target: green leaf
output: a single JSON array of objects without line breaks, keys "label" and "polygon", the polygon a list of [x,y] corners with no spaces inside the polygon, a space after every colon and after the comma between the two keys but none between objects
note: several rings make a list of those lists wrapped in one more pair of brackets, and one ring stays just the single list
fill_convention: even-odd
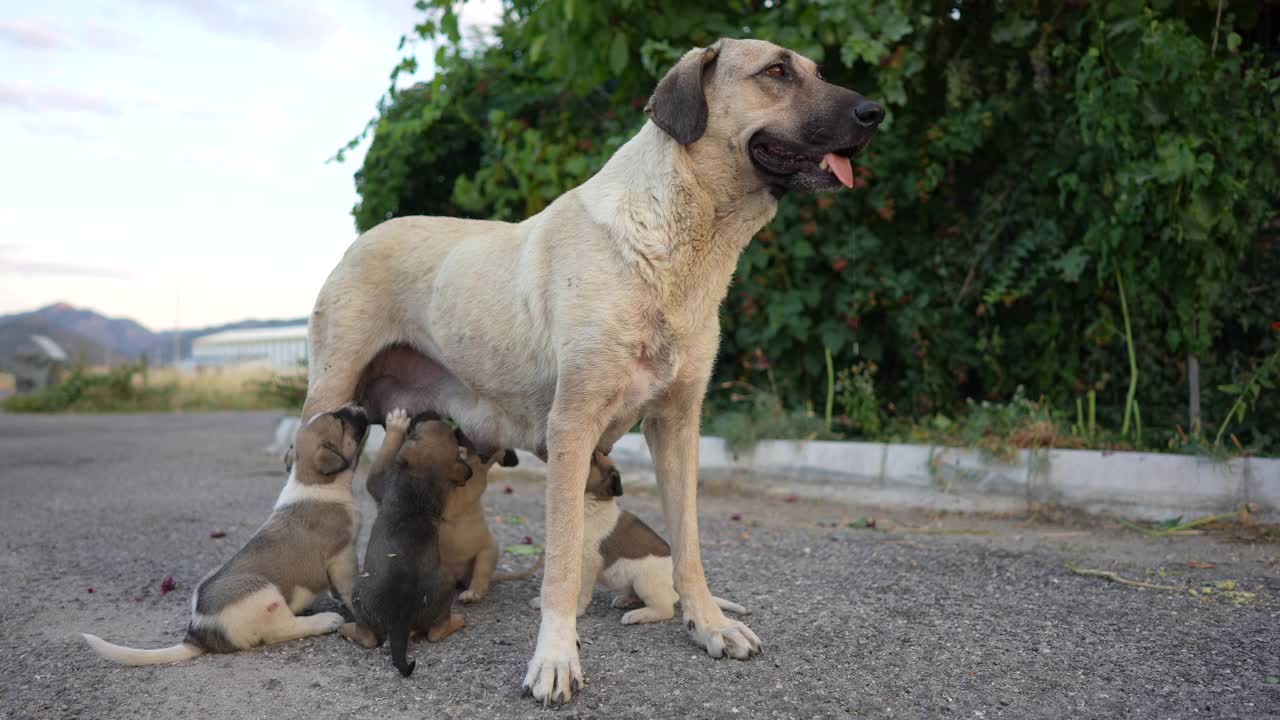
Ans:
[{"label": "green leaf", "polygon": [[564,7],[564,15],[568,21],[572,22],[574,15],[574,0],[564,0],[563,9]]},{"label": "green leaf", "polygon": [[540,34],[531,41],[529,52],[531,62],[537,62],[547,38],[547,34]]},{"label": "green leaf", "polygon": [[615,75],[621,75],[626,69],[629,57],[628,40],[627,35],[621,31],[615,34],[609,50],[609,60],[611,69]]},{"label": "green leaf", "polygon": [[543,552],[543,546],[538,544],[519,544],[517,545],[510,545],[502,547],[504,552],[512,555],[521,556],[529,556],[539,554]]}]

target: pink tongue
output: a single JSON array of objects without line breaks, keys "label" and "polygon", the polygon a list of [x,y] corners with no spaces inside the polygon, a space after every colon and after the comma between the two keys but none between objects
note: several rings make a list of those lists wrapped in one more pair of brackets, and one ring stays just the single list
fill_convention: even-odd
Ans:
[{"label": "pink tongue", "polygon": [[827,153],[824,157],[830,169],[844,186],[851,189],[853,185],[853,175],[851,165],[849,158],[832,153]]}]

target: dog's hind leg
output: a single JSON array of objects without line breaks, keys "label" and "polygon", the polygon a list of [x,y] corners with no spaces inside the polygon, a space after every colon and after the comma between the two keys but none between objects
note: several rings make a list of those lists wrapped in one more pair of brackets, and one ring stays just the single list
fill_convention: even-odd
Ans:
[{"label": "dog's hind leg", "polygon": [[268,626],[263,628],[262,639],[264,644],[274,644],[333,632],[341,628],[344,623],[344,619],[341,614],[334,612],[325,612],[307,616],[297,616],[290,613],[284,615]]},{"label": "dog's hind leg", "polygon": [[634,594],[643,602],[644,607],[631,610],[622,616],[621,623],[625,625],[660,622],[674,617],[676,603],[679,599],[672,586],[670,564],[666,562],[650,560],[644,562],[643,569],[633,581]]},{"label": "dog's hind leg", "polygon": [[465,621],[464,616],[458,613],[450,613],[448,617],[441,621],[429,627],[426,634],[428,642],[437,642],[442,640],[465,626]]},{"label": "dog's hind leg", "polygon": [[354,543],[345,548],[330,559],[326,568],[332,594],[353,613],[352,602],[355,578],[357,571],[357,564],[355,547]]}]

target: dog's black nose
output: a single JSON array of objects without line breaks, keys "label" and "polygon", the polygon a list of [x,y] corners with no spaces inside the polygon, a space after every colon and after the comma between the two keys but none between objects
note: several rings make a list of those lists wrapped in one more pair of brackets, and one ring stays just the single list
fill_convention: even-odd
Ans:
[{"label": "dog's black nose", "polygon": [[883,120],[885,112],[883,107],[877,103],[869,101],[865,101],[858,104],[854,109],[854,114],[858,123],[864,126],[872,126],[877,125]]}]

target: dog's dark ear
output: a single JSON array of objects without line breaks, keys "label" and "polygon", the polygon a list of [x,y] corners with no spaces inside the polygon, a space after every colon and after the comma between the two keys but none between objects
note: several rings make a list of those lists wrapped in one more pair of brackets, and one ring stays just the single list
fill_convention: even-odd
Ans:
[{"label": "dog's dark ear", "polygon": [[518,457],[515,451],[511,449],[506,449],[503,453],[499,462],[500,467],[515,467],[519,465]]},{"label": "dog's dark ear", "polygon": [[710,69],[719,52],[719,43],[704,49],[689,51],[660,81],[645,107],[645,112],[657,126],[666,132],[681,145],[688,145],[699,139],[705,132],[708,120],[708,106],[703,85],[705,72]]},{"label": "dog's dark ear", "polygon": [[283,456],[286,473],[291,473],[295,462],[296,454],[295,446],[291,445]]},{"label": "dog's dark ear", "polygon": [[608,472],[608,477],[610,484],[610,492],[615,497],[623,496],[623,490],[620,473],[616,467],[609,467]]},{"label": "dog's dark ear", "polygon": [[353,431],[353,435],[358,439],[363,437],[368,427],[370,421],[367,412],[363,407],[353,404],[348,404],[333,413],[334,417],[351,427]]}]

